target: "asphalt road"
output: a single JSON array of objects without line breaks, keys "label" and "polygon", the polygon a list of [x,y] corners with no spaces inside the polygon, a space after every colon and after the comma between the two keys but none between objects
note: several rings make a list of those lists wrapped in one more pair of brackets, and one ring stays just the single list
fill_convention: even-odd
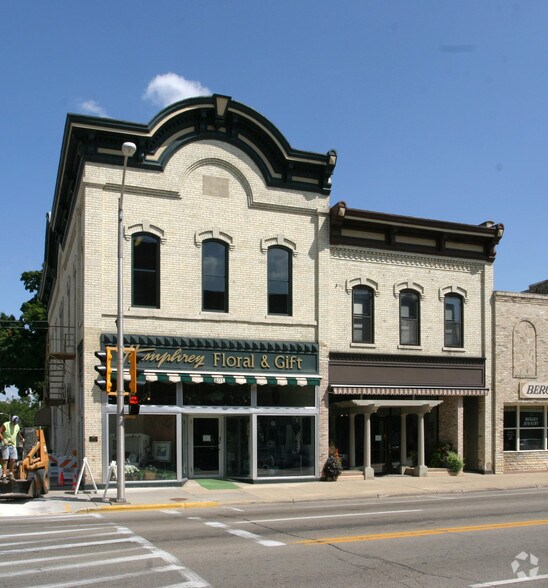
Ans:
[{"label": "asphalt road", "polygon": [[244,506],[212,509],[117,512],[89,515],[3,519],[0,544],[2,587],[41,586],[120,586],[253,587],[257,586],[298,587],[318,586],[441,587],[534,585],[548,587],[548,490],[522,490],[368,500]]}]

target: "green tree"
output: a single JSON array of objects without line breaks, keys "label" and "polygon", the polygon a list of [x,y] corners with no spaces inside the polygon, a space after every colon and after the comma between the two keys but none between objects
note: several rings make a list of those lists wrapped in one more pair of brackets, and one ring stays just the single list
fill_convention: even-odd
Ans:
[{"label": "green tree", "polygon": [[7,421],[14,415],[20,416],[22,427],[32,427],[35,423],[35,415],[39,408],[39,404],[37,400],[33,395],[27,396],[29,397],[18,399],[13,399],[10,401],[0,401],[0,424],[1,424]]},{"label": "green tree", "polygon": [[21,305],[21,315],[18,320],[12,315],[0,314],[0,393],[6,393],[6,388],[13,386],[17,388],[20,397],[27,397],[33,393],[41,400],[45,383],[45,356],[47,332],[47,319],[45,307],[38,297],[42,271],[29,271],[22,274],[21,278],[26,290],[33,294],[32,298]]}]

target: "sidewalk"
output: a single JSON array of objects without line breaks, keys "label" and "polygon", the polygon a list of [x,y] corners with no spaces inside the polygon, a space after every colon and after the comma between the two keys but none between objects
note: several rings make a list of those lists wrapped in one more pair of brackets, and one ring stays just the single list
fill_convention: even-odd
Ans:
[{"label": "sidewalk", "polygon": [[77,495],[68,487],[54,488],[43,498],[32,500],[0,500],[0,517],[9,516],[96,512],[117,510],[199,508],[260,503],[290,503],[310,501],[379,498],[395,496],[408,496],[520,489],[548,489],[548,472],[490,475],[463,473],[457,476],[435,475],[420,478],[409,476],[384,476],[365,481],[360,477],[342,477],[336,482],[294,482],[255,484],[222,482],[210,483],[190,480],[180,487],[135,488],[127,483],[125,494],[127,504],[116,504],[116,486],[110,486],[106,496],[107,502],[103,501],[104,490],[99,489],[98,493],[80,490]]}]

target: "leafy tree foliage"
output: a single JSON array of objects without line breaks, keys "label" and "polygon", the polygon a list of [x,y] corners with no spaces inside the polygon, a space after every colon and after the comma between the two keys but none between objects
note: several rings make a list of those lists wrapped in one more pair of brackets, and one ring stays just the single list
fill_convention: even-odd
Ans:
[{"label": "leafy tree foliage", "polygon": [[21,420],[21,427],[32,427],[35,423],[35,415],[39,408],[39,404],[35,397],[30,394],[27,398],[17,399],[13,399],[10,401],[0,401],[0,425],[10,419],[14,415],[18,415]]},{"label": "leafy tree foliage", "polygon": [[17,388],[21,397],[27,397],[34,393],[38,398],[42,398],[45,382],[45,356],[47,332],[47,320],[46,309],[38,297],[42,271],[29,271],[22,274],[21,278],[26,290],[33,294],[32,298],[21,305],[21,315],[18,320],[12,315],[0,314],[0,393],[6,393],[6,388],[12,386]]}]

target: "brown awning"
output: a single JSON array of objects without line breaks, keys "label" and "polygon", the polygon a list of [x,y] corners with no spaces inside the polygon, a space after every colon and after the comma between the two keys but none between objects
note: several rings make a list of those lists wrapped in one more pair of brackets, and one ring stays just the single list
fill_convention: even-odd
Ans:
[{"label": "brown awning", "polygon": [[331,392],[335,394],[353,395],[358,394],[370,396],[464,396],[486,396],[490,390],[486,388],[438,388],[382,387],[331,385]]}]

